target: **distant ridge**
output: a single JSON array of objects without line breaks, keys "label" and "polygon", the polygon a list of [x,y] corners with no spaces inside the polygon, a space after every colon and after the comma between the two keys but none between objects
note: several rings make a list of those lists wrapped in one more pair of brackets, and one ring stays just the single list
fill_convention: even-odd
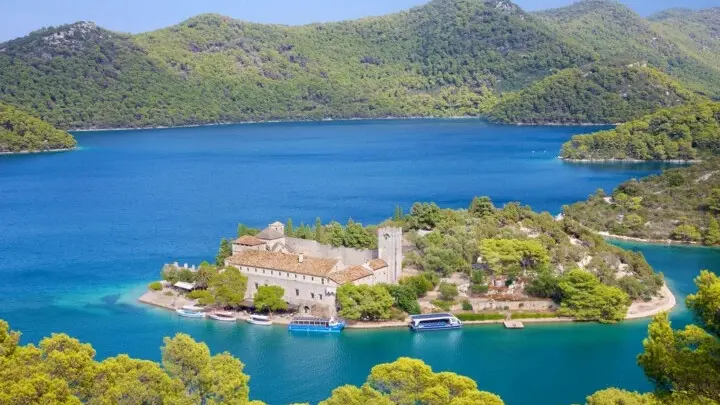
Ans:
[{"label": "distant ridge", "polygon": [[[617,3],[594,0],[542,13],[527,13],[510,1],[500,0],[434,0],[424,5],[394,14],[343,22],[292,26],[256,24],[214,14],[198,15],[172,27],[137,35],[114,33],[87,21],[38,30],[25,37],[0,44],[0,101],[18,106],[59,127],[69,129],[166,126],[245,121],[434,116],[486,116],[504,98],[562,70],[605,66],[616,68],[640,61],[665,72],[689,88],[713,96],[720,94],[720,74],[712,56],[693,48],[678,31],[661,38],[659,23],[643,19]],[[592,29],[601,29],[601,39],[587,38]],[[654,96],[650,87],[647,99],[637,92],[644,104]],[[584,110],[598,103],[596,99],[578,107]],[[579,115],[575,119],[581,121],[590,118]],[[618,117],[604,116],[606,122]]]}]

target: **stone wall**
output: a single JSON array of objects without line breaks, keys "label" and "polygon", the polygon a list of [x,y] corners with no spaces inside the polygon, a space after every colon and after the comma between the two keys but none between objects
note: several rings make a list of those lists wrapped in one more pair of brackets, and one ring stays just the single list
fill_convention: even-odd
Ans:
[{"label": "stone wall", "polygon": [[502,310],[506,309],[524,311],[539,311],[556,310],[559,306],[551,300],[534,300],[530,299],[526,300],[494,300],[486,298],[475,298],[469,300],[475,311],[486,310]]},{"label": "stone wall", "polygon": [[316,241],[297,238],[287,237],[284,244],[295,253],[303,253],[307,256],[312,257],[320,257],[338,259],[345,265],[361,265],[379,256],[377,250],[363,249],[358,249],[343,247],[336,247],[329,245],[325,245],[321,244]]}]

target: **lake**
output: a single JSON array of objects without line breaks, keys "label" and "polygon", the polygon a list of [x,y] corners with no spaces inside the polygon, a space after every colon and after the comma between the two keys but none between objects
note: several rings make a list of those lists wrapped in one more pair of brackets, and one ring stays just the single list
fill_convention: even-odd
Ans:
[{"label": "lake", "polygon": [[[391,216],[396,204],[408,209],[414,201],[434,201],[445,207],[466,207],[474,195],[490,195],[498,205],[515,200],[554,213],[600,188],[607,190],[628,179],[661,171],[662,164],[568,164],[556,159],[561,144],[575,134],[597,130],[589,127],[522,127],[490,125],[476,120],[385,120],[312,123],[256,124],[152,130],[85,132],[76,134],[81,148],[75,152],[0,157],[0,316],[23,333],[23,342],[35,342],[53,332],[65,332],[93,344],[100,358],[122,353],[158,361],[163,337],[183,331],[208,344],[214,352],[229,351],[246,363],[246,372],[251,375],[251,396],[274,405],[325,399],[333,388],[346,383],[361,384],[373,365],[403,356],[420,357],[438,370],[449,370],[475,378],[482,389],[499,393],[508,405],[559,404],[581,402],[586,395],[609,385],[644,391],[651,388],[635,361],[649,321],[643,320],[613,325],[528,325],[524,331],[508,331],[498,326],[471,327],[449,333],[413,334],[405,330],[347,331],[339,336],[290,336],[283,327],[264,328],[182,319],[169,312],[137,305],[136,300],[148,282],[158,278],[162,264],[174,261],[194,263],[213,258],[221,237],[234,235],[238,222],[260,227],[276,220],[311,223],[316,219],[374,223]],[[653,267],[665,273],[679,299],[692,290],[692,278],[703,268],[716,268],[720,255],[715,249],[623,245],[643,251]],[[677,325],[688,323],[688,313],[680,307],[672,315]]]}]

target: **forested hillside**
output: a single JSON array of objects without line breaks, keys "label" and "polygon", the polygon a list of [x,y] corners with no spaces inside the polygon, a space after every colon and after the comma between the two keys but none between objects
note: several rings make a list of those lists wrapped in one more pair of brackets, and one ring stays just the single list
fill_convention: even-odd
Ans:
[{"label": "forested hillside", "polygon": [[565,70],[539,81],[525,89],[507,95],[489,112],[489,118],[493,121],[507,123],[515,123],[519,122],[536,124],[557,123],[567,124],[590,123],[621,123],[643,116],[659,108],[676,106],[700,98],[697,94],[687,90],[664,74],[652,68],[638,66],[621,68],[594,67],[587,70],[575,68]]},{"label": "forested hillside", "polygon": [[69,133],[57,129],[47,123],[24,112],[14,107],[0,103],[0,153],[30,152],[55,150],[64,149],[70,149],[76,147],[76,141]]},{"label": "forested hillside", "polygon": [[63,128],[165,125],[251,120],[407,116],[480,115],[496,96],[496,88],[519,88],[560,68],[587,63],[591,54],[559,41],[548,28],[512,4],[499,0],[436,0],[423,7],[388,16],[347,22],[296,27],[254,24],[215,15],[201,15],[173,27],[132,37],[106,31],[87,22],[38,31],[26,37],[0,45],[0,98],[32,111]]},{"label": "forested hillside", "polygon": [[[703,51],[689,32],[671,32],[665,39],[659,27],[678,25],[656,18],[652,23],[613,3],[593,1],[537,15],[527,13],[507,0],[433,0],[422,6],[392,15],[335,23],[288,26],[257,24],[211,14],[197,16],[172,27],[137,35],[118,34],[85,22],[39,30],[28,36],[0,44],[0,100],[26,110],[60,128],[138,127],[285,119],[364,118],[399,116],[487,116],[500,99],[503,106],[492,116],[501,121],[612,122],[626,120],[657,106],[670,106],[687,95],[658,76],[611,73],[620,83],[601,82],[600,74],[587,80],[572,79],[571,72],[622,66],[645,61],[695,90],[720,95],[720,75],[711,50]],[[692,23],[703,27],[702,38],[713,38],[714,20],[693,14]],[[557,83],[579,87],[555,92],[542,87]],[[539,105],[518,105],[518,94],[531,96]],[[617,99],[618,90],[629,84],[628,99]],[[536,82],[559,72],[550,82]],[[553,112],[551,119],[540,116]]]},{"label": "forested hillside", "polygon": [[[696,13],[682,13],[672,12],[666,14],[674,16],[675,22],[659,13],[650,22],[620,3],[612,0],[585,0],[563,8],[545,11],[535,14],[543,21],[554,28],[560,37],[569,42],[577,43],[595,53],[601,62],[613,64],[622,64],[647,63],[677,78],[684,84],[693,90],[715,97],[720,96],[720,66],[717,54],[710,49],[693,50],[691,44],[696,30],[701,38],[712,38],[712,34],[706,34],[718,30],[717,20],[701,17],[707,14],[714,15],[712,9]],[[716,35],[713,47],[718,47]]]},{"label": "forested hillside", "polygon": [[687,167],[669,170],[658,176],[651,176],[638,181],[634,180],[621,184],[609,197],[600,191],[586,201],[564,207],[564,214],[571,219],[576,220],[596,231],[604,231],[613,234],[659,240],[673,239],[678,241],[703,243],[707,245],[720,245],[720,226],[717,221],[720,210],[720,161],[716,158]]},{"label": "forested hillside", "polygon": [[621,125],[614,129],[585,135],[577,135],[562,146],[561,158],[575,160],[692,160],[703,156],[720,154],[720,103],[712,102],[699,102],[661,110],[637,120]]}]

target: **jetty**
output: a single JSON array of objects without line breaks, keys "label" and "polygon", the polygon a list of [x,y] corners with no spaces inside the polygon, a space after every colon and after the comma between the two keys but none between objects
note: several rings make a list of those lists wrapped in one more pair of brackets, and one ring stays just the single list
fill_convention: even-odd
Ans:
[{"label": "jetty", "polygon": [[513,320],[505,320],[503,323],[505,328],[510,329],[522,329],[524,328],[524,324],[522,322]]}]

